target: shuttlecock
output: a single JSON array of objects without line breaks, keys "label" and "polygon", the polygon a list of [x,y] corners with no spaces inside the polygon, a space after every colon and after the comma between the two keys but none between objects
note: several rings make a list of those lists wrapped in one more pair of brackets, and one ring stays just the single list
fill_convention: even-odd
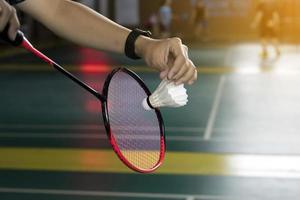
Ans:
[{"label": "shuttlecock", "polygon": [[154,108],[163,107],[181,107],[186,105],[188,101],[188,98],[187,91],[184,87],[184,84],[179,85],[175,85],[174,82],[170,81],[171,80],[164,79],[153,93],[153,94],[143,100],[142,104],[143,106],[146,110],[150,110]]}]

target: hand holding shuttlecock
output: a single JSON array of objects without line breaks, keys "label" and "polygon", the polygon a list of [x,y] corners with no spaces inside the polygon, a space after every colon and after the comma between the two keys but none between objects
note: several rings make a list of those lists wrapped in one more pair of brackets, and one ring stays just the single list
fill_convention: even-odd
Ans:
[{"label": "hand holding shuttlecock", "polygon": [[186,105],[188,101],[188,98],[187,91],[184,87],[184,84],[179,85],[175,85],[175,83],[169,80],[165,79],[164,79],[153,93],[153,94],[143,100],[142,104],[144,108],[144,109],[149,110],[161,107],[181,107]]}]

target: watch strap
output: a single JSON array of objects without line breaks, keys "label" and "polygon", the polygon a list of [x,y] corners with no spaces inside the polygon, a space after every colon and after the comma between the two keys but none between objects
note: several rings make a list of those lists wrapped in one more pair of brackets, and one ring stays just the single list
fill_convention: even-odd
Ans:
[{"label": "watch strap", "polygon": [[147,37],[151,37],[151,32],[149,31],[144,31],[139,29],[135,29],[131,31],[127,38],[125,46],[125,54],[127,57],[136,60],[141,58],[135,53],[135,43],[138,37],[142,35]]}]

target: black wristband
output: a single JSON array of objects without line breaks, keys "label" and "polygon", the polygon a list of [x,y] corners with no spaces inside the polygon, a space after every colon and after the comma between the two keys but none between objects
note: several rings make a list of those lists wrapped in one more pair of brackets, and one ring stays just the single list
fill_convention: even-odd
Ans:
[{"label": "black wristband", "polygon": [[128,58],[135,59],[140,59],[140,58],[135,52],[135,43],[138,37],[141,35],[148,37],[151,37],[151,32],[149,31],[144,31],[139,29],[135,29],[131,31],[127,38],[125,46],[125,54]]},{"label": "black wristband", "polygon": [[14,5],[22,2],[23,1],[25,0],[5,0],[9,2],[9,4]]}]

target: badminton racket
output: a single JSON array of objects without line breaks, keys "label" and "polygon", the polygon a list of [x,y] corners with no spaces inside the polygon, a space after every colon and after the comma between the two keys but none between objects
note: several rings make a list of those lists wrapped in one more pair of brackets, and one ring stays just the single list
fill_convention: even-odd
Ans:
[{"label": "badminton racket", "polygon": [[80,86],[98,99],[102,105],[102,112],[103,120],[108,139],[114,151],[118,157],[126,166],[135,171],[141,173],[150,173],[156,170],[162,164],[165,154],[165,139],[163,119],[159,109],[145,110],[141,102],[152,94],[139,76],[130,70],[125,68],[118,68],[113,70],[107,77],[103,87],[102,93],[100,93],[79,79],[48,57],[35,48],[28,40],[21,31],[18,31],[15,40],[10,40],[8,36],[8,25],[0,35],[3,40],[14,46],[24,48],[50,65]]}]

